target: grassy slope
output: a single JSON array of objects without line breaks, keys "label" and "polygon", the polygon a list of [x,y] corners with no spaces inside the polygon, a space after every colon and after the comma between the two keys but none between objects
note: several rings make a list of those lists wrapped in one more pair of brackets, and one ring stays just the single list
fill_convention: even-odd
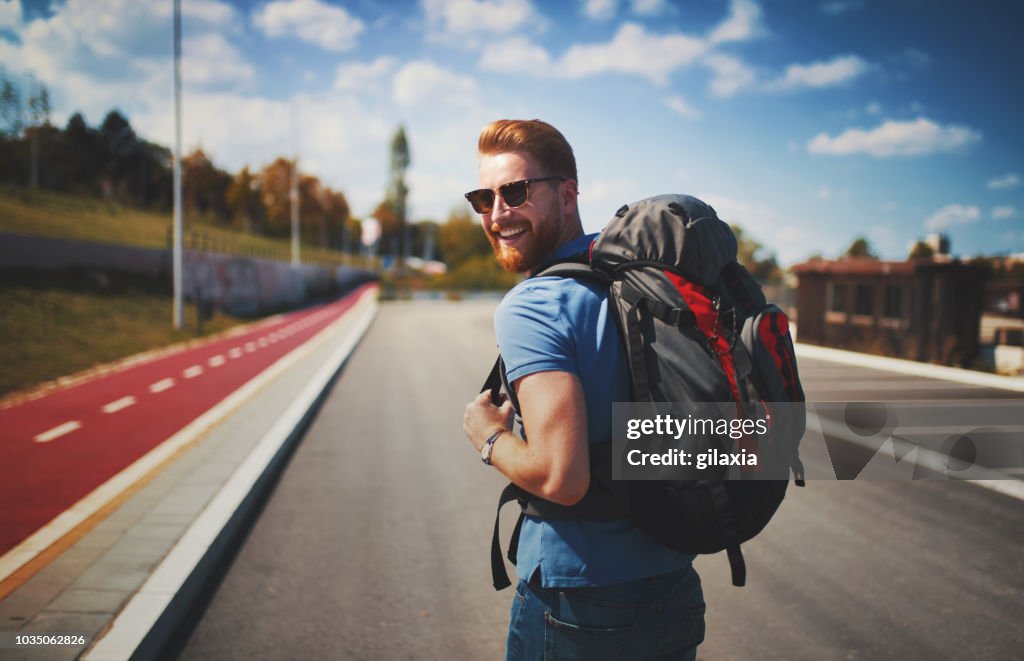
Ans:
[{"label": "grassy slope", "polygon": [[[185,329],[174,332],[171,321],[172,303],[170,284],[116,274],[79,271],[42,273],[25,270],[0,271],[0,396],[29,389],[40,383],[142,352],[196,337],[195,306],[186,306]],[[30,195],[23,189],[0,186],[0,231],[164,248],[171,215],[117,207],[102,200],[43,192]],[[289,242],[248,236],[202,224],[201,232],[232,251],[244,253],[254,249],[283,261],[289,258]],[[220,331],[243,321],[220,314],[203,325],[204,334]],[[303,261],[340,262],[337,254],[303,247]]]},{"label": "grassy slope", "polygon": [[[172,305],[170,292],[164,284],[123,275],[92,272],[45,272],[3,271],[0,283],[0,360],[0,396],[28,389],[40,383],[162,346],[197,337],[194,306],[186,306],[185,328],[177,332],[172,327]],[[203,323],[203,335],[221,331],[243,321],[226,315],[219,315]]]},{"label": "grassy slope", "polygon": [[[41,191],[31,194],[23,188],[0,186],[0,231],[24,234],[163,248],[167,246],[168,230],[172,222],[171,214],[126,208],[98,199]],[[290,242],[286,239],[271,239],[227,230],[185,218],[185,231],[195,231],[202,234],[208,246],[212,240],[214,249],[241,254],[255,254],[285,261],[290,260]],[[307,263],[340,264],[344,259],[340,253],[305,245],[301,247],[302,260]]]}]

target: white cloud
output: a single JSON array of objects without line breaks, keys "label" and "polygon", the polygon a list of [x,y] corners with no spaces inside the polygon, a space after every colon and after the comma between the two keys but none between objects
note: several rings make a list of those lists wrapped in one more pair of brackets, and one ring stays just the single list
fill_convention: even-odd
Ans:
[{"label": "white cloud", "polygon": [[714,44],[727,42],[744,41],[760,35],[764,30],[760,22],[762,12],[760,6],[751,0],[733,0],[730,4],[730,15],[712,31],[709,37],[709,41]]},{"label": "white cloud", "polygon": [[1015,207],[1011,206],[999,206],[992,209],[991,213],[991,217],[996,220],[1001,220],[1015,217],[1016,213]]},{"label": "white cloud", "polygon": [[860,76],[869,70],[869,65],[864,59],[856,55],[839,55],[828,61],[806,64],[792,64],[787,67],[783,76],[779,79],[768,84],[766,88],[776,91],[788,91],[809,88],[820,88],[829,87],[846,83]]},{"label": "white cloud", "polygon": [[632,0],[632,11],[637,14],[643,16],[657,16],[665,12],[669,7],[668,3],[664,0]]},{"label": "white cloud", "polygon": [[701,113],[690,105],[679,95],[669,96],[665,101],[666,105],[681,116],[687,119],[700,119]]},{"label": "white cloud", "polygon": [[1006,174],[992,179],[987,182],[987,188],[994,190],[1009,190],[1017,188],[1021,182],[1020,176],[1014,172],[1010,172]]},{"label": "white cloud", "polygon": [[482,52],[478,65],[481,70],[512,72],[521,72],[539,76],[543,76],[550,72],[551,58],[547,51],[540,46],[535,44],[525,37],[518,36],[487,45]]},{"label": "white cloud", "polygon": [[840,155],[865,154],[880,157],[925,155],[934,153],[961,151],[981,141],[981,133],[969,127],[951,124],[943,126],[929,119],[922,117],[912,121],[887,120],[873,129],[851,128],[834,137],[821,133],[808,142],[808,152],[816,154]]},{"label": "white cloud", "polygon": [[583,13],[592,20],[603,21],[613,18],[617,9],[617,0],[584,0],[583,7]]},{"label": "white cloud", "polygon": [[395,75],[393,86],[394,98],[401,105],[406,107],[421,106],[435,106],[439,104],[466,106],[474,105],[477,97],[477,86],[473,77],[456,74],[429,61],[420,60],[405,64]]},{"label": "white cloud", "polygon": [[422,4],[427,20],[429,30],[428,35],[432,39],[474,47],[478,45],[481,33],[508,34],[528,25],[543,27],[545,22],[528,0],[422,0]]},{"label": "white cloud", "polygon": [[182,72],[183,80],[190,85],[210,86],[215,85],[225,85],[229,86],[252,79],[254,75],[254,69],[244,58],[241,53],[220,34],[213,32],[184,38],[182,45]]},{"label": "white cloud", "polygon": [[[136,115],[155,107],[170,115],[171,98],[171,28],[172,6],[164,0],[137,0],[123,3],[116,12],[109,5],[88,0],[68,0],[65,4],[55,5],[50,16],[36,18],[23,24],[17,32],[18,44],[0,39],[0,58],[15,75],[31,70],[50,89],[54,123],[60,124],[73,112],[82,111],[90,122],[97,123],[112,108],[118,108],[127,114],[134,124]],[[183,45],[183,81],[189,89],[216,84],[238,87],[253,77],[253,68],[225,36],[238,21],[237,13],[227,3],[211,0],[192,0],[183,7],[185,41]]]},{"label": "white cloud", "polygon": [[356,46],[356,38],[365,28],[364,23],[343,8],[329,5],[317,0],[274,0],[253,13],[253,24],[270,37],[293,36],[328,50],[340,52],[352,49]]},{"label": "white cloud", "polygon": [[337,66],[334,85],[335,90],[359,91],[374,87],[396,67],[398,61],[395,57],[381,56],[370,62],[347,62]]},{"label": "white cloud", "polygon": [[644,76],[657,85],[665,85],[668,80],[668,75],[680,67],[692,63],[707,51],[707,44],[703,40],[678,33],[662,36],[650,34],[641,25],[626,22],[620,27],[611,42],[605,44],[575,45],[568,49],[557,68],[562,75],[575,78],[607,72],[617,72]]},{"label": "white cloud", "polygon": [[703,63],[714,73],[710,87],[711,93],[715,96],[722,98],[731,97],[741,90],[752,86],[756,81],[756,74],[739,59],[732,56],[721,54],[714,54],[704,58]]},{"label": "white cloud", "polygon": [[0,30],[7,29],[15,29],[21,24],[22,18],[22,13],[20,0],[0,0]]},{"label": "white cloud", "polygon": [[972,223],[978,221],[981,217],[980,209],[976,206],[970,206],[958,204],[950,204],[943,207],[926,218],[924,222],[924,227],[931,231],[947,231],[952,225]]}]

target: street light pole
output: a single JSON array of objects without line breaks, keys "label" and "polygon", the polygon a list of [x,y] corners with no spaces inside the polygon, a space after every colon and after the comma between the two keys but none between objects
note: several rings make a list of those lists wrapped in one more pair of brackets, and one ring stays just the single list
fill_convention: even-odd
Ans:
[{"label": "street light pole", "polygon": [[182,259],[183,247],[181,148],[182,138],[181,67],[181,0],[174,0],[173,36],[174,48],[174,96],[175,118],[175,144],[173,156],[173,236],[172,276],[173,280],[173,327],[180,330],[183,326]]}]

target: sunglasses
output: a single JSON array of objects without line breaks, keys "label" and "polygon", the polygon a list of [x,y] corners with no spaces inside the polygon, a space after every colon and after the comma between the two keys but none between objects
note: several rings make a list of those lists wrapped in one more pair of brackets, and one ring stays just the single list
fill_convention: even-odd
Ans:
[{"label": "sunglasses", "polygon": [[[529,193],[529,185],[533,183],[555,180],[566,181],[567,177],[555,176],[549,176],[520,180],[504,184],[498,188],[497,192],[509,208],[517,208],[526,203]],[[495,191],[491,189],[477,189],[465,194],[465,198],[469,201],[476,213],[481,214],[487,214],[493,210],[495,199]]]}]

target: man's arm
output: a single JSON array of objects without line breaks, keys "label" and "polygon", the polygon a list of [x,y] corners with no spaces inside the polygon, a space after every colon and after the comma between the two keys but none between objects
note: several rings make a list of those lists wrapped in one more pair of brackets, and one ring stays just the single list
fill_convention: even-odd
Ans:
[{"label": "man's arm", "polygon": [[582,499],[589,487],[590,479],[586,411],[582,387],[576,374],[563,371],[543,371],[524,376],[513,383],[518,398],[528,441],[524,442],[511,431],[512,407],[508,401],[499,407],[492,405],[489,392],[483,393],[467,406],[464,421],[464,430],[478,451],[489,436],[500,429],[507,430],[495,441],[490,462],[517,485],[542,498],[562,505],[572,505]]}]

